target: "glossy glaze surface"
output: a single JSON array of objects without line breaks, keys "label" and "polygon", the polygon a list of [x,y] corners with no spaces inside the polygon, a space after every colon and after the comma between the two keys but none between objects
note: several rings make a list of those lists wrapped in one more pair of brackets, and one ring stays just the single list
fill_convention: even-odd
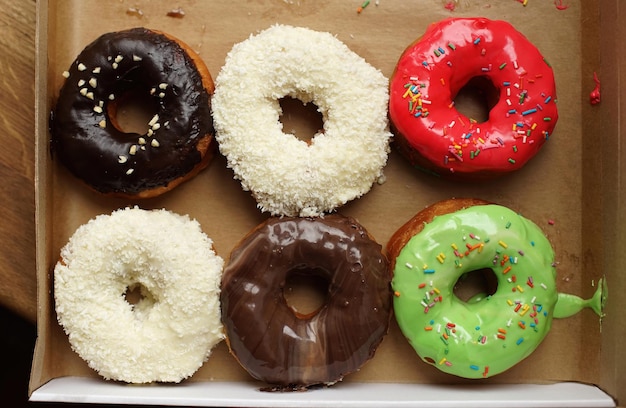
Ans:
[{"label": "glossy glaze surface", "polygon": [[[472,207],[434,218],[421,232],[410,239],[397,258],[392,285],[395,292],[394,303],[395,315],[401,329],[421,358],[445,372],[468,378],[484,378],[503,372],[533,352],[550,329],[553,311],[557,300],[553,250],[542,232],[535,224],[504,207],[494,205]],[[454,295],[454,286],[464,273],[484,268],[491,269],[497,280],[497,291],[489,296],[478,296],[465,302]]]},{"label": "glossy glaze surface", "polygon": [[[280,389],[303,388],[316,384],[330,385],[359,368],[374,355],[375,350],[387,332],[392,306],[388,263],[380,247],[355,220],[337,215],[329,215],[322,218],[271,218],[246,237],[233,251],[224,272],[222,284],[222,317],[231,351],[244,368],[254,377]],[[284,292],[287,279],[293,273],[315,275],[329,283],[326,300],[319,310],[307,315],[298,314],[286,302]]]},{"label": "glossy glaze surface", "polygon": [[[390,116],[399,150],[414,165],[444,176],[463,178],[485,178],[517,170],[536,154],[552,133],[558,118],[553,70],[536,47],[509,23],[481,18],[450,18],[431,25],[422,37],[407,48],[400,58],[390,83]],[[490,109],[488,121],[480,123],[458,111],[453,103],[457,93],[474,78],[481,78],[491,82],[497,93],[495,105]]]},{"label": "glossy glaze surface", "polygon": [[[557,293],[553,251],[549,242],[537,225],[505,207],[491,204],[473,205],[449,212],[437,210],[449,207],[450,201],[435,204],[415,216],[424,222],[416,226],[413,219],[397,232],[404,232],[406,226],[414,235],[407,240],[402,248],[393,250],[397,256],[392,261],[395,316],[403,333],[421,358],[444,372],[467,378],[486,378],[507,370],[531,354],[549,332],[552,319],[569,317],[585,308],[590,308],[601,317],[607,297],[607,286],[604,278],[600,281],[592,298],[584,300],[576,295]],[[477,271],[493,278],[496,288],[488,284],[475,286],[478,292],[462,300],[456,287],[462,285],[467,276]]]},{"label": "glossy glaze surface", "polygon": [[[210,112],[210,97],[192,60],[182,47],[166,36],[143,28],[104,34],[86,47],[79,55],[65,74],[67,78],[61,90],[51,119],[52,153],[76,176],[98,191],[105,193],[121,193],[130,195],[152,188],[166,186],[172,181],[189,173],[202,159],[198,146],[200,140],[214,132]],[[155,108],[155,114],[146,125],[144,134],[126,133],[117,125],[114,113],[123,97],[134,94],[147,105]]]}]

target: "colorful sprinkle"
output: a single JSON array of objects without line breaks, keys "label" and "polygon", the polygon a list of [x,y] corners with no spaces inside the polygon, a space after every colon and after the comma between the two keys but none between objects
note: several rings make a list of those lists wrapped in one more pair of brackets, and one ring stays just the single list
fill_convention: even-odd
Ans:
[{"label": "colorful sprinkle", "polygon": [[450,0],[445,3],[444,8],[451,11],[454,11],[456,7],[456,1],[454,0]]},{"label": "colorful sprinkle", "polygon": [[570,5],[563,4],[563,0],[556,0],[554,1],[555,7],[559,10],[565,10],[570,7],[568,6]]},{"label": "colorful sprinkle", "polygon": [[357,13],[359,14],[370,4],[370,0],[365,0],[357,9]]},{"label": "colorful sprinkle", "polygon": [[530,114],[538,112],[536,108],[532,108],[522,112],[522,115],[525,116],[529,115]]}]

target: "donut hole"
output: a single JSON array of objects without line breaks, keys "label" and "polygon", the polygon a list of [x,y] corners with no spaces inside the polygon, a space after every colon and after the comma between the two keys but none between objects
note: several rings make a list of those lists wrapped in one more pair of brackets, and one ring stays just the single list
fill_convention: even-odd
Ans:
[{"label": "donut hole", "polygon": [[311,102],[306,103],[296,98],[286,96],[278,100],[282,112],[279,118],[285,133],[294,135],[298,139],[310,144],[315,135],[322,132],[324,124],[322,115],[319,111],[318,106]]},{"label": "donut hole", "polygon": [[134,311],[144,310],[148,309],[153,306],[156,301],[152,294],[145,286],[140,283],[134,283],[127,286],[126,290],[123,294],[125,301],[130,304]]},{"label": "donut hole", "polygon": [[490,110],[498,103],[499,97],[499,93],[497,88],[489,78],[482,76],[472,77],[463,87],[462,86],[453,98],[456,109],[462,114],[480,123],[488,122]]},{"label": "donut hole", "polygon": [[454,286],[453,292],[457,298],[466,303],[475,303],[483,299],[496,293],[498,285],[497,278],[493,270],[489,268],[484,268],[467,272],[460,276]]},{"label": "donut hole", "polygon": [[146,97],[150,90],[138,89],[134,89],[126,92],[120,95],[116,95],[114,100],[109,102],[107,106],[107,112],[110,122],[118,131],[129,134],[145,134],[149,128],[148,124],[159,110],[159,105],[155,98],[150,98]]},{"label": "donut hole", "polygon": [[327,277],[327,273],[321,269],[297,268],[290,271],[287,276],[283,288],[283,296],[287,304],[292,310],[298,318],[305,319],[315,314],[327,303],[330,283]]}]

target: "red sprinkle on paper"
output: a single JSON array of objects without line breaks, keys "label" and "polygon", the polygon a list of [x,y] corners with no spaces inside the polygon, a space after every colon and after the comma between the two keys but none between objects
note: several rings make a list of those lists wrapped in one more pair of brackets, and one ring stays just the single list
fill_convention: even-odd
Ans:
[{"label": "red sprinkle on paper", "polygon": [[600,103],[601,99],[600,92],[600,82],[599,80],[596,72],[594,72],[593,79],[595,83],[595,87],[590,94],[590,103],[593,105]]},{"label": "red sprinkle on paper", "polygon": [[559,10],[565,10],[570,7],[568,6],[570,5],[563,4],[563,0],[556,0],[554,1],[555,7]]},{"label": "red sprinkle on paper", "polygon": [[448,1],[447,1],[444,6],[446,10],[454,11],[456,7],[456,1],[452,0]]}]

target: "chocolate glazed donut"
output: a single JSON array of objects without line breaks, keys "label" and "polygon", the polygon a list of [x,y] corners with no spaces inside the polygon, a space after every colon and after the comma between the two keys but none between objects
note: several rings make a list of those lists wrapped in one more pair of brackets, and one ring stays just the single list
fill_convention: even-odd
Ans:
[{"label": "chocolate glazed donut", "polygon": [[[335,214],[319,218],[270,218],[248,234],[232,252],[222,279],[222,318],[231,352],[250,375],[273,386],[264,390],[301,390],[317,384],[331,385],[359,368],[372,357],[387,331],[391,314],[392,299],[387,259],[381,254],[381,248],[354,219]],[[316,311],[307,315],[299,314],[288,305],[283,292],[287,280],[291,273],[318,276],[329,284],[325,303]]]},{"label": "chocolate glazed donut", "polygon": [[[208,70],[200,58],[183,43],[166,34],[143,28],[104,34],[86,47],[64,74],[67,78],[60,92],[50,123],[52,137],[51,146],[53,154],[77,177],[101,193],[130,197],[148,197],[163,193],[193,175],[206,166],[211,155],[207,150],[213,138],[213,126],[210,110],[210,95],[215,87]],[[117,106],[127,95],[133,95],[147,105],[155,107],[156,113],[148,123],[144,134],[126,133],[121,130],[116,118]]]}]

